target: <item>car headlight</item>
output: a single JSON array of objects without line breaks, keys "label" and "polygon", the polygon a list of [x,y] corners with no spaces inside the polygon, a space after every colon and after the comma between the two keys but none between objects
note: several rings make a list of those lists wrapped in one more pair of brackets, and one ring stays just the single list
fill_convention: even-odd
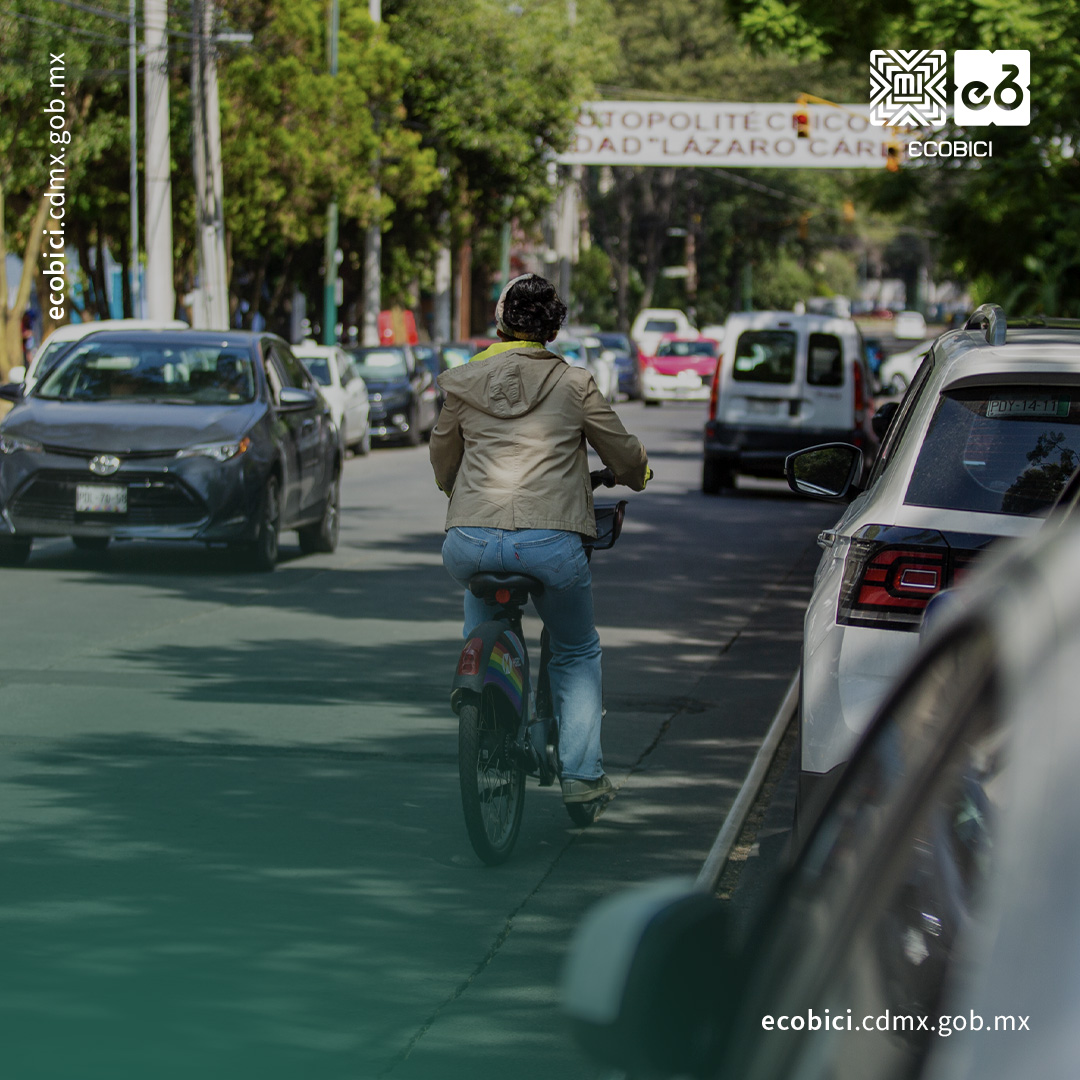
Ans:
[{"label": "car headlight", "polygon": [[43,452],[43,445],[35,440],[11,434],[1,433],[0,438],[0,454],[8,455],[18,452],[39,453]]},{"label": "car headlight", "polygon": [[177,452],[177,458],[207,457],[222,463],[244,454],[249,448],[251,444],[250,438],[246,436],[237,441],[224,443],[212,443],[200,444],[183,449]]}]

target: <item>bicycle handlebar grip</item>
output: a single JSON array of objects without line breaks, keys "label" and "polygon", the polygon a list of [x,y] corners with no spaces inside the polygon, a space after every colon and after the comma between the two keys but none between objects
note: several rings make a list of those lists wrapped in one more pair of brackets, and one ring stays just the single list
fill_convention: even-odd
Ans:
[{"label": "bicycle handlebar grip", "polygon": [[590,472],[591,485],[594,491],[598,487],[603,486],[609,488],[616,486],[616,480],[613,471],[608,467],[603,469]]}]

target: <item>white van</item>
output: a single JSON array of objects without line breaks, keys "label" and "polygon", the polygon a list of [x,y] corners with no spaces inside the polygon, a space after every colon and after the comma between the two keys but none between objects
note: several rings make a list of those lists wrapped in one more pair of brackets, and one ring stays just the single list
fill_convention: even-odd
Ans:
[{"label": "white van", "polygon": [[711,495],[734,485],[735,474],[782,477],[786,455],[816,444],[835,441],[871,447],[875,441],[870,428],[870,379],[859,329],[851,319],[780,311],[733,313],[726,322],[723,350],[714,375],[705,432],[702,490]]},{"label": "white van", "polygon": [[643,356],[654,356],[663,334],[676,334],[682,336],[692,336],[696,333],[686,313],[678,309],[644,308],[639,312],[631,327],[631,336]]}]

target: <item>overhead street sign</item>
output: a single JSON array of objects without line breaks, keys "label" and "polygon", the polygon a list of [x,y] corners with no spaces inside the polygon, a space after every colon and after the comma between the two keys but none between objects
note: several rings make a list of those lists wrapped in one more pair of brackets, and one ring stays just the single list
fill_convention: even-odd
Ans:
[{"label": "overhead street sign", "polygon": [[601,101],[586,104],[580,113],[572,146],[559,160],[565,164],[723,167],[838,168],[883,168],[893,136],[890,130],[871,126],[869,104],[833,106],[786,103],[733,103]]}]

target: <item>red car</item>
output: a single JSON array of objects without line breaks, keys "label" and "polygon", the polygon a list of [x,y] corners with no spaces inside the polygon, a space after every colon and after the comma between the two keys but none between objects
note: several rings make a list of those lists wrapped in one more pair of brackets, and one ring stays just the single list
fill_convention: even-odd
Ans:
[{"label": "red car", "polygon": [[712,380],[720,350],[720,343],[715,339],[698,336],[692,337],[666,333],[661,339],[655,357],[642,356],[642,397],[646,405],[658,405],[664,400],[708,400]]}]

